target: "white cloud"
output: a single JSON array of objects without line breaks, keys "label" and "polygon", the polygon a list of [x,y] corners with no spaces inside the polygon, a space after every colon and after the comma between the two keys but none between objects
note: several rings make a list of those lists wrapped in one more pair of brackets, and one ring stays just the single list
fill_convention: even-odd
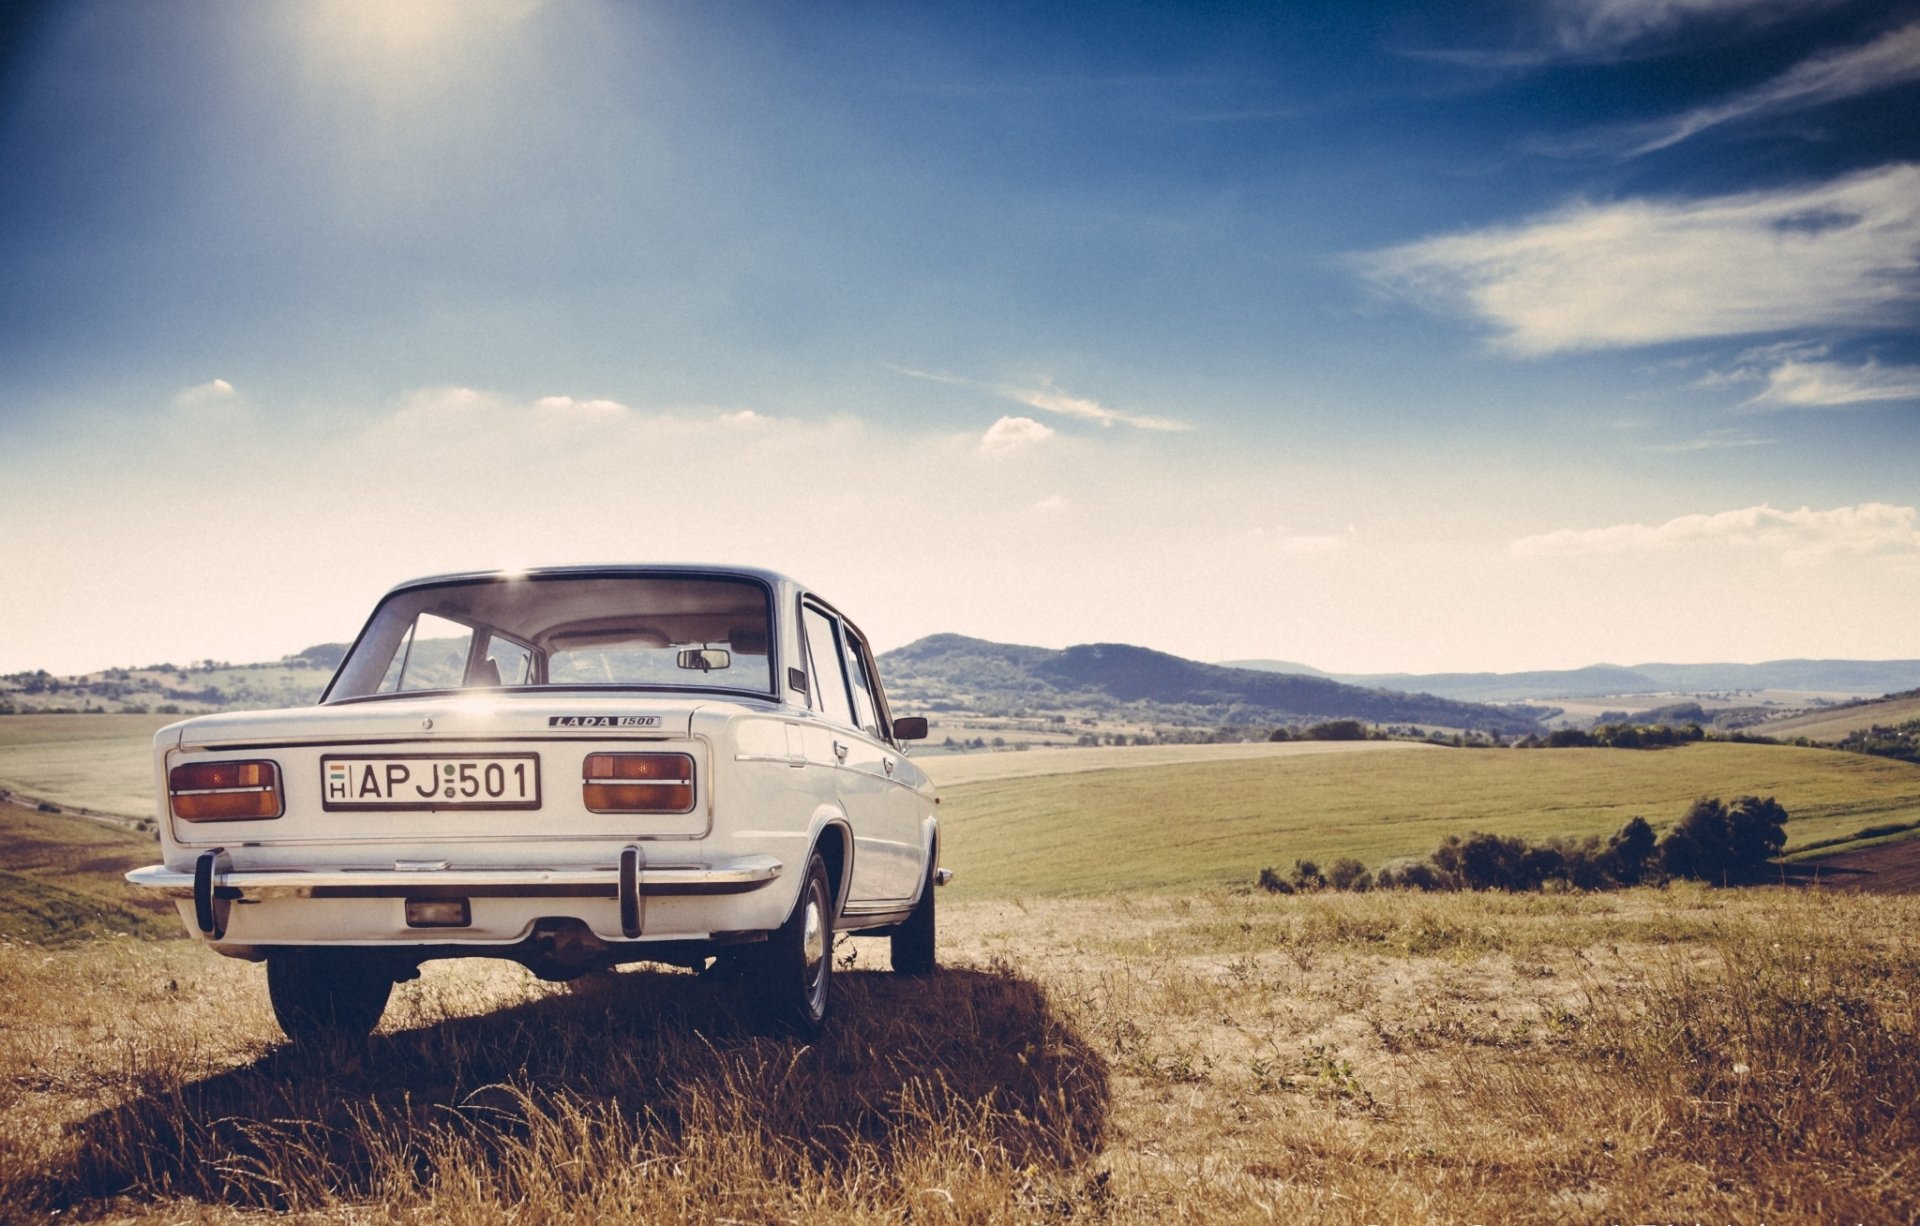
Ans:
[{"label": "white cloud", "polygon": [[1429,239],[1374,254],[1365,265],[1377,282],[1435,310],[1468,314],[1496,328],[1502,347],[1524,355],[1762,333],[1800,327],[1888,324],[1915,301],[1920,263],[1920,166],[1896,164],[1815,186],[1673,202],[1642,200],[1574,206],[1522,224]]},{"label": "white cloud", "polygon": [[1633,143],[1628,153],[1638,155],[1667,148],[1709,128],[1761,114],[1804,109],[1866,94],[1920,78],[1920,21],[1884,34],[1869,44],[1817,54],[1755,88],[1657,123],[1636,126],[1622,134]]},{"label": "white cloud", "polygon": [[1002,416],[981,437],[979,444],[981,450],[991,452],[1004,452],[1024,449],[1044,442],[1056,433],[1051,427],[1028,417]]},{"label": "white cloud", "polygon": [[615,417],[627,414],[630,410],[626,405],[607,399],[578,400],[573,397],[564,395],[553,395],[541,398],[535,402],[540,409],[554,413],[574,414],[590,417],[594,416]]},{"label": "white cloud", "polygon": [[1104,427],[1120,424],[1143,430],[1180,432],[1192,430],[1191,423],[1165,417],[1138,415],[1111,409],[1091,399],[1072,395],[1057,388],[1050,379],[1042,379],[1039,387],[1024,387],[1007,384],[991,384],[949,374],[894,367],[900,373],[914,378],[955,386],[979,388],[1034,409],[1097,423]]},{"label": "white cloud", "polygon": [[1523,558],[1635,553],[1705,546],[1734,546],[1768,550],[1791,562],[1838,554],[1920,554],[1920,508],[1873,502],[1818,512],[1806,507],[1789,512],[1762,505],[1717,513],[1681,516],[1658,525],[1626,523],[1595,529],[1566,529],[1522,538],[1510,544],[1510,552]]},{"label": "white cloud", "polygon": [[1746,404],[1763,408],[1815,408],[1846,407],[1864,404],[1920,400],[1920,366],[1882,366],[1871,360],[1862,365],[1850,365],[1830,360],[1784,360],[1765,373],[1767,387]]},{"label": "white cloud", "polygon": [[1036,510],[1049,513],[1063,510],[1069,505],[1068,501],[1062,494],[1054,493],[1036,502],[1034,506]]},{"label": "white cloud", "polygon": [[237,394],[233,385],[224,378],[216,378],[207,382],[184,389],[173,396],[173,404],[180,408],[196,408],[231,401]]}]

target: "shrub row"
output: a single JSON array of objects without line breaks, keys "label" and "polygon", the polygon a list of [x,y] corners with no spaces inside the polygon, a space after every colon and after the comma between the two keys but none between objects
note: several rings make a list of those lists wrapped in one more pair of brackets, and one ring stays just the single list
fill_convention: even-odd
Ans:
[{"label": "shrub row", "polygon": [[1723,884],[1756,879],[1785,846],[1786,809],[1771,797],[1742,796],[1729,804],[1717,798],[1701,798],[1662,839],[1643,817],[1635,816],[1604,842],[1596,835],[1584,839],[1556,838],[1535,844],[1521,837],[1480,832],[1448,836],[1427,859],[1402,858],[1371,869],[1352,857],[1337,859],[1323,870],[1315,861],[1297,859],[1288,874],[1267,866],[1260,871],[1257,884],[1271,892],[1386,889],[1535,891],[1549,886],[1598,891],[1681,877]]}]

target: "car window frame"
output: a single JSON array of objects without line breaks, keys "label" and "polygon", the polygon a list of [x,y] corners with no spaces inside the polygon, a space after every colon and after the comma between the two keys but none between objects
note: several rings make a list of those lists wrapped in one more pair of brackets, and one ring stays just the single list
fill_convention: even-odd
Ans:
[{"label": "car window frame", "polygon": [[[858,645],[862,664],[870,683],[869,692],[874,702],[879,726],[877,735],[855,725],[842,725],[905,753],[904,747],[893,735],[892,717],[883,682],[865,632],[830,603],[811,592],[801,592],[795,601],[799,645],[805,654],[808,684],[805,706],[823,718],[828,718],[817,700],[817,676],[811,656],[811,643],[805,629],[804,614],[809,605],[823,612],[846,632],[850,632]],[[845,676],[845,665],[836,661],[849,688],[848,699],[851,707],[851,679]],[[844,633],[837,636],[838,644],[845,650],[846,639]]]},{"label": "car window frame", "polygon": [[[640,578],[712,580],[750,584],[764,594],[769,621],[768,684],[766,690],[719,686],[574,685],[556,686],[548,682],[545,653],[535,650],[538,678],[522,687],[503,687],[503,692],[675,694],[690,693],[772,702],[783,701],[782,666],[785,653],[779,637],[780,595],[775,583],[759,573],[726,570],[666,566],[641,568],[567,568],[523,576],[532,582]],[[439,577],[406,583],[384,592],[360,627],[315,705],[332,706],[388,701],[426,695],[460,694],[461,688],[359,694],[351,697],[334,697],[347,667],[377,623],[381,610],[388,601],[417,590],[497,583],[510,577],[504,571]]]}]

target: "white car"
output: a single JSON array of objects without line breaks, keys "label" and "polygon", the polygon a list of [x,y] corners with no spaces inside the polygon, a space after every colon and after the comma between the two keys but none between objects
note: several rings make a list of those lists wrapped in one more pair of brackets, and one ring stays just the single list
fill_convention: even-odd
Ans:
[{"label": "white car", "polygon": [[295,1040],[370,1033],[393,987],[430,958],[505,957],[555,980],[638,960],[742,973],[768,1019],[804,1033],[817,1032],[826,1017],[835,932],[890,936],[893,969],[919,975],[935,969],[935,884],[943,884],[935,791],[905,745],[927,734],[924,718],[892,718],[865,637],[834,608],[791,579],[761,570],[697,566],[621,566],[452,575],[405,583],[383,597],[315,708],[206,715],[167,726],[154,739],[164,864],[129,872],[130,883],[174,898],[189,930],[222,955],[266,962],[269,992],[279,1024]]}]

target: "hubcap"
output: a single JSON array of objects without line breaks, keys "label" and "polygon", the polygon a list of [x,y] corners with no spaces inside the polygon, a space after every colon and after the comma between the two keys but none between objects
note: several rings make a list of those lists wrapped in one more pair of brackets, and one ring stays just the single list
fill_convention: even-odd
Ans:
[{"label": "hubcap", "polygon": [[810,1010],[816,1014],[820,1012],[824,1003],[826,987],[826,928],[823,902],[819,890],[810,890],[805,906],[803,936],[803,951],[805,962],[806,989]]}]

